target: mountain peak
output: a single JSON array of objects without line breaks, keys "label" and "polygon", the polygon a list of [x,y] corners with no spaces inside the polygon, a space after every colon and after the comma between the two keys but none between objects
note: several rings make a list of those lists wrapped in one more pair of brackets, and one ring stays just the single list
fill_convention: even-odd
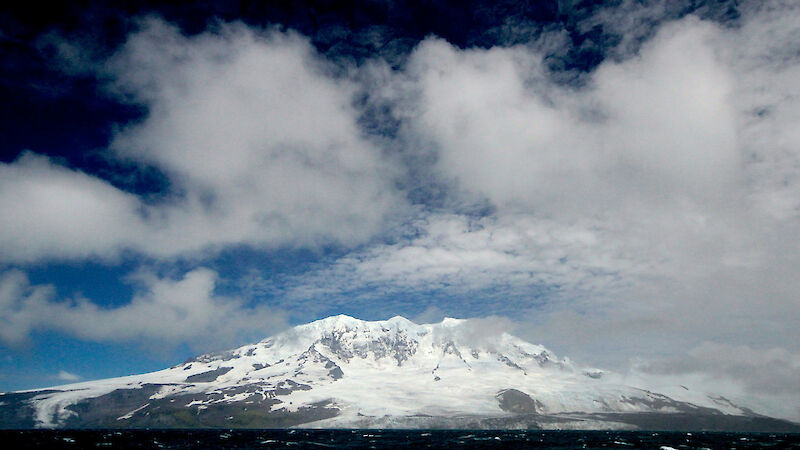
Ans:
[{"label": "mountain peak", "polygon": [[317,325],[322,326],[328,327],[346,325],[355,326],[360,325],[366,322],[366,321],[347,315],[343,314],[339,314],[323,318],[301,326]]},{"label": "mountain peak", "polygon": [[372,330],[376,332],[380,332],[389,329],[404,329],[418,326],[417,324],[401,316],[395,316],[388,320],[370,321],[362,320],[348,315],[340,314],[317,320],[307,324],[299,325],[294,328],[294,333],[307,333],[312,330],[316,332],[324,332],[336,330],[340,331],[355,330]]},{"label": "mountain peak", "polygon": [[[323,329],[362,328],[395,326],[404,327],[414,327],[425,326],[417,323],[403,316],[396,315],[386,320],[379,320],[371,321],[359,319],[345,314],[340,314],[322,318],[306,324],[298,325],[302,329],[312,328]],[[469,322],[469,319],[462,319],[449,317],[445,317],[441,322],[436,322],[424,324],[428,326],[436,326],[450,328],[459,326]]]},{"label": "mountain peak", "polygon": [[405,325],[416,325],[416,323],[404,317],[399,315],[396,315],[391,318],[387,320],[387,322]]}]

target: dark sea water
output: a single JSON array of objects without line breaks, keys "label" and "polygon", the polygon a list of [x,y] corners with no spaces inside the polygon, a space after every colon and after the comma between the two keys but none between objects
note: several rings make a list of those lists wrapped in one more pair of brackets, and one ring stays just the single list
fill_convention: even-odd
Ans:
[{"label": "dark sea water", "polygon": [[602,448],[701,449],[800,448],[800,434],[760,433],[663,432],[569,431],[401,430],[32,430],[16,431],[0,430],[0,439],[3,448],[53,448],[76,449],[101,448],[128,449],[190,449],[203,448],[226,449],[298,448],[308,449],[331,448],[365,449],[376,448],[437,448],[441,449],[528,448],[571,449],[579,448],[598,449]]}]

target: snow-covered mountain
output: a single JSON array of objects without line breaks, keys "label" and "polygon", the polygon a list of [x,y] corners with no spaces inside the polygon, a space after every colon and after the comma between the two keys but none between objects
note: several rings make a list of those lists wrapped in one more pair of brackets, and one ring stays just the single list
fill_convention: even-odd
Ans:
[{"label": "snow-covered mountain", "polygon": [[580,367],[544,348],[503,333],[483,333],[481,322],[448,318],[437,324],[418,325],[402,317],[372,323],[341,315],[301,325],[260,342],[223,353],[203,355],[179,365],[158,372],[0,395],[0,428],[55,427],[227,427],[442,428],[613,428],[754,430],[773,431],[800,430],[795,424],[761,416],[728,401],[696,393],[691,402],[620,384],[617,374]]}]

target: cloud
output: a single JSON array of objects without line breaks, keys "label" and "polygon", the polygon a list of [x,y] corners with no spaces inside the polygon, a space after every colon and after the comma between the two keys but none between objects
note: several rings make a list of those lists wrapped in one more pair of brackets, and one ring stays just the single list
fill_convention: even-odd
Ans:
[{"label": "cloud", "polygon": [[[603,273],[612,273],[641,287],[627,298],[653,297],[652,287],[672,289],[670,281],[700,289],[702,279],[708,287],[774,262],[763,260],[777,241],[796,243],[792,223],[774,219],[796,217],[797,210],[768,213],[778,194],[799,186],[786,174],[768,188],[785,165],[758,161],[780,159],[788,168],[795,167],[796,150],[787,148],[787,142],[798,142],[786,117],[758,118],[759,127],[776,128],[753,139],[750,127],[759,104],[752,98],[757,92],[768,95],[791,115],[796,107],[789,92],[797,92],[797,85],[787,76],[798,63],[785,54],[771,76],[756,62],[772,60],[777,47],[763,37],[748,46],[739,45],[771,27],[778,33],[778,42],[786,42],[797,25],[766,8],[768,19],[759,11],[739,29],[728,29],[691,17],[665,24],[633,54],[622,60],[608,60],[587,76],[583,87],[561,86],[544,75],[542,55],[526,47],[459,50],[436,38],[423,42],[410,59],[407,85],[418,102],[405,110],[409,140],[423,140],[437,153],[437,171],[454,186],[476,199],[486,198],[497,208],[495,221],[508,227],[516,222],[523,231],[544,227],[591,236],[597,245],[584,247],[571,264],[549,264],[563,269],[566,277],[578,275],[591,261],[607,258]],[[539,246],[518,246],[520,257],[508,265],[523,268],[519,263],[542,262],[548,251]],[[441,247],[411,258],[425,275],[424,265]],[[472,261],[465,258],[452,264],[470,273]],[[555,254],[566,245],[556,238],[549,243]],[[477,241],[490,242],[490,234],[468,233]],[[414,253],[415,245],[398,247],[398,253]],[[605,299],[605,284],[593,294]],[[764,288],[769,280],[752,280]],[[705,298],[717,306],[728,302]],[[456,237],[463,231],[454,229],[449,234]],[[789,297],[774,300],[787,305]],[[426,240],[437,233],[429,229]],[[780,195],[784,203],[791,195]]]},{"label": "cloud", "polygon": [[658,361],[637,361],[629,375],[629,382],[643,384],[657,390],[666,386],[676,387],[683,385],[699,392],[705,392],[716,396],[721,395],[741,405],[748,406],[761,413],[796,420],[800,419],[800,392],[798,384],[800,379],[800,353],[781,347],[762,348],[756,349],[747,345],[734,345],[707,341],[693,348],[683,355]]},{"label": "cloud", "polygon": [[393,165],[357,126],[357,112],[352,105],[356,85],[345,76],[337,76],[302,36],[274,31],[256,32],[241,25],[229,25],[189,38],[159,19],[147,19],[103,69],[118,96],[146,107],[146,118],[118,129],[108,158],[160,170],[168,179],[168,189],[153,201],[122,190],[97,177],[64,167],[29,152],[10,164],[0,164],[0,209],[2,236],[2,260],[14,263],[90,257],[112,258],[125,249],[166,258],[239,245],[261,248],[351,246],[365,242],[384,231],[391,215],[403,210],[404,201],[392,182],[397,173]]},{"label": "cloud", "polygon": [[440,322],[444,319],[445,315],[438,307],[431,305],[419,314],[410,318],[411,321],[418,324],[436,323]]},{"label": "cloud", "polygon": [[636,266],[588,226],[566,226],[561,223],[537,219],[531,216],[504,215],[497,217],[470,218],[453,214],[428,215],[414,223],[415,236],[394,244],[373,246],[359,253],[351,253],[319,271],[304,275],[285,294],[287,298],[320,297],[337,294],[350,298],[354,293],[369,298],[383,297],[390,293],[405,294],[436,291],[441,293],[470,295],[480,291],[482,299],[526,296],[535,287],[556,287],[561,290],[594,292],[611,289],[615,283],[620,283],[618,272],[625,270],[630,274],[645,268]]},{"label": "cloud", "polygon": [[113,253],[121,247],[134,244],[137,233],[144,232],[144,218],[140,211],[140,201],[133,195],[120,191],[109,183],[86,174],[59,166],[45,157],[26,152],[11,164],[0,164],[0,253],[0,260],[26,262],[36,261],[42,258],[82,258]]},{"label": "cloud", "polygon": [[149,113],[145,121],[121,130],[111,145],[118,155],[145,164],[152,164],[165,172],[181,198],[155,211],[162,223],[158,247],[169,253],[206,246],[245,243],[257,246],[313,246],[323,243],[352,245],[363,242],[381,230],[388,212],[401,205],[391,182],[394,172],[377,147],[364,137],[356,122],[356,112],[351,105],[355,86],[345,78],[335,76],[304,38],[292,33],[267,32],[258,34],[243,26],[225,25],[217,32],[186,39],[176,29],[156,20],[145,21],[141,31],[131,36],[119,55],[109,63],[120,90],[147,106]]},{"label": "cloud", "polygon": [[650,372],[667,374],[694,373],[712,374],[718,376],[729,376],[741,381],[753,391],[770,394],[794,394],[800,391],[800,353],[793,353],[781,347],[775,347],[763,350],[757,350],[745,345],[736,346],[711,342],[706,342],[689,351],[686,359],[659,363],[642,368]]},{"label": "cloud", "polygon": [[715,40],[722,39],[719,27],[692,18],[664,26],[642,49],[638,56],[621,62],[608,61],[587,77],[587,87],[581,89],[560,85],[549,78],[543,54],[524,47],[460,50],[437,38],[424,41],[411,56],[407,76],[413,80],[411,91],[419,99],[408,114],[408,131],[436,150],[438,172],[464,190],[487,197],[492,203],[507,210],[536,211],[539,216],[590,217],[602,214],[627,214],[653,203],[688,201],[702,207],[720,195],[732,191],[741,166],[736,146],[736,120],[731,95],[733,84],[731,71],[716,53]]},{"label": "cloud", "polygon": [[[340,257],[335,263],[290,282],[282,294],[294,304],[422,313],[426,308],[465,315],[512,314],[524,325],[519,333],[569,356],[611,369],[625,368],[633,357],[663,360],[686,355],[704,342],[719,342],[760,352],[784,349],[776,358],[796,354],[800,337],[789,317],[798,317],[796,266],[800,267],[797,217],[800,213],[800,138],[794,125],[800,116],[800,65],[796,5],[771,1],[763,6],[745,5],[736,26],[725,27],[693,16],[662,22],[638,44],[622,50],[585,75],[578,86],[554,82],[536,45],[481,49],[459,49],[440,39],[428,38],[417,47],[402,70],[375,75],[385,87],[371,87],[380,102],[390,103],[402,124],[396,139],[421,161],[430,161],[427,173],[445,188],[444,200],[419,213],[398,242],[374,246]],[[738,365],[719,363],[720,373],[740,381]],[[785,390],[793,387],[789,374],[768,379]],[[479,214],[462,212],[469,205],[491,205]],[[748,382],[744,388],[753,391],[759,387]]]},{"label": "cloud", "polygon": [[103,307],[85,298],[58,301],[54,287],[45,285],[31,285],[25,273],[18,270],[10,270],[0,275],[0,341],[11,346],[24,344],[34,330],[55,330],[87,341],[152,343],[170,346],[188,344],[199,349],[217,349],[246,339],[261,338],[284,327],[285,320],[281,312],[263,305],[251,306],[236,298],[217,295],[215,289],[217,274],[209,269],[196,269],[186,273],[179,279],[161,278],[149,272],[138,272],[133,278],[139,289],[129,303],[114,307]]},{"label": "cloud", "polygon": [[49,299],[55,294],[52,286],[31,286],[27,277],[23,272],[16,270],[4,272],[0,278],[0,320],[3,324],[0,328],[0,338],[5,344],[18,345],[25,341],[32,327],[33,323],[42,320],[39,316],[40,312],[47,312]]},{"label": "cloud", "polygon": [[72,382],[77,381],[81,379],[81,377],[75,374],[62,370],[61,369],[55,377],[59,380],[63,381]]},{"label": "cloud", "polygon": [[445,343],[450,341],[459,346],[476,349],[485,349],[489,351],[495,351],[497,346],[501,341],[505,333],[512,333],[517,325],[509,319],[504,317],[492,316],[478,318],[473,318],[454,323],[444,323],[446,326],[436,329],[433,336],[434,342]]},{"label": "cloud", "polygon": [[[724,25],[659,4],[625,1],[619,11],[606,8],[576,25],[587,30],[599,25],[620,34],[619,43],[598,66],[569,83],[549,68],[554,47],[566,52],[564,34],[557,30],[523,46],[463,49],[433,36],[422,41],[398,68],[377,59],[358,67],[331,67],[301,35],[226,24],[189,38],[159,19],[147,19],[103,69],[118,96],[147,108],[146,118],[118,129],[108,157],[161,171],[170,183],[163,196],[144,200],[101,179],[31,154],[0,167],[0,260],[19,263],[58,258],[112,257],[127,249],[166,259],[239,245],[257,248],[342,247],[344,251],[301,274],[270,278],[264,286],[275,305],[302,316],[353,309],[368,315],[513,315],[521,335],[582,361],[616,370],[633,358],[647,359],[653,372],[723,375],[745,390],[771,395],[793,389],[800,338],[791,318],[798,317],[800,233],[800,52],[798,6],[789,0],[741,4],[737,20]],[[7,343],[21,342],[34,329],[57,329],[89,340],[153,338],[173,342],[196,338],[200,329],[225,337],[209,310],[252,331],[270,312],[214,293],[215,273],[200,268],[177,279],[140,275],[141,290],[129,304],[108,310],[84,299],[57,302],[52,287],[30,285],[21,271],[7,271],[0,286],[0,337]],[[760,384],[741,355],[780,369]],[[714,19],[720,11],[710,9],[699,16]]]}]

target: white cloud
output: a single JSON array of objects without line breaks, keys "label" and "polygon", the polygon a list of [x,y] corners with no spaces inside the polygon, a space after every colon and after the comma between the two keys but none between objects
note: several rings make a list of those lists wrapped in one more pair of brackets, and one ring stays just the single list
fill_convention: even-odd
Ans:
[{"label": "white cloud", "polygon": [[120,88],[146,104],[150,112],[146,120],[121,131],[112,145],[119,155],[163,169],[182,197],[153,211],[163,222],[151,251],[177,252],[214,244],[293,245],[314,246],[320,243],[358,244],[380,231],[390,208],[400,205],[392,184],[393,170],[380,154],[380,150],[363,137],[351,104],[355,87],[349,80],[332,77],[331,70],[315,53],[305,38],[289,33],[270,32],[258,34],[242,26],[226,25],[216,33],[186,39],[175,29],[159,21],[150,20],[137,35],[131,37],[119,55],[110,63]]},{"label": "white cloud", "polygon": [[[786,173],[796,166],[798,140],[789,119],[795,108],[792,95],[800,90],[789,74],[799,65],[796,57],[784,55],[767,68],[757,62],[773,60],[778,44],[758,34],[769,28],[780,43],[790,40],[799,26],[787,11],[771,12],[756,16],[739,29],[725,29],[691,17],[665,25],[628,60],[606,62],[586,77],[586,87],[562,87],[542,76],[542,55],[527,48],[459,50],[440,40],[426,40],[411,57],[409,92],[420,100],[406,114],[409,135],[428,142],[438,153],[438,171],[462,190],[488,199],[498,207],[496,222],[510,228],[567,230],[595,238],[596,246],[586,245],[574,259],[576,265],[554,263],[570,278],[604,259],[608,263],[602,273],[616,273],[642,290],[628,293],[629,298],[653,297],[653,289],[673,289],[672,282],[700,289],[749,273],[767,273],[777,261],[768,259],[778,241],[797,249],[796,225],[785,217],[797,217],[796,209],[782,215],[762,213],[780,198],[785,203],[800,184]],[[425,264],[447,247],[448,238],[434,238],[438,230],[428,230],[425,238],[437,242],[422,255],[414,244],[398,248],[398,255],[409,254],[408,262],[427,276],[433,276]],[[759,133],[757,142],[750,128],[758,94],[779,103],[775,108],[789,111],[759,120],[759,127],[772,127],[771,133]],[[512,267],[547,261],[548,247],[522,245]],[[472,259],[453,260],[451,273],[470,273]],[[548,242],[555,254],[570,246],[557,239]],[[674,298],[674,292],[662,292],[666,304],[687,301]],[[488,234],[468,233],[476,241],[492,242]],[[763,289],[770,285],[769,279],[751,279]],[[786,306],[791,299],[782,297],[774,301]],[[464,233],[454,228],[449,234],[454,238]],[[602,285],[595,295],[605,298]],[[752,39],[762,44],[740,45]],[[491,256],[479,260],[491,266]],[[793,256],[779,261],[791,265]]]},{"label": "white cloud", "polygon": [[181,279],[160,278],[151,273],[140,272],[134,278],[140,289],[129,303],[114,307],[103,307],[87,299],[57,300],[55,291],[52,286],[31,285],[26,275],[14,269],[0,275],[0,340],[10,346],[24,343],[32,331],[44,329],[56,330],[88,341],[158,343],[171,346],[186,343],[201,349],[220,349],[244,339],[262,338],[285,326],[285,319],[281,312],[263,305],[248,306],[238,298],[220,296],[214,292],[217,274],[207,269],[196,269],[184,274]]},{"label": "white cloud", "polygon": [[[399,291],[419,290],[424,291],[446,286],[449,292],[471,292],[506,284],[524,289],[534,286],[569,286],[575,290],[613,283],[614,274],[626,267],[631,272],[638,270],[596,233],[590,225],[580,224],[569,226],[528,216],[504,215],[500,217],[468,218],[460,215],[444,214],[427,216],[415,223],[420,236],[396,244],[372,247],[362,253],[347,255],[330,268],[319,273],[319,289],[338,289],[357,288],[364,285],[376,285],[385,288],[393,286]],[[305,278],[300,291],[313,288]]]},{"label": "white cloud", "polygon": [[141,28],[105,66],[118,94],[143,104],[149,110],[145,119],[120,129],[112,145],[115,156],[163,170],[170,186],[160,202],[146,202],[97,178],[59,166],[29,153],[12,163],[0,165],[0,213],[1,259],[10,262],[113,256],[126,248],[159,258],[190,254],[234,244],[270,248],[361,244],[384,230],[389,216],[404,207],[392,181],[397,173],[378,148],[365,138],[356,121],[357,112],[352,105],[355,84],[344,77],[336,77],[304,38],[292,33],[270,32],[257,33],[241,25],[225,25],[216,31],[189,38],[158,19],[144,21]]},{"label": "white cloud", "polygon": [[[374,89],[392,100],[403,124],[400,138],[416,152],[434,154],[434,174],[450,185],[448,211],[422,214],[405,240],[344,256],[335,264],[296,281],[286,296],[291,300],[387,309],[409,306],[403,297],[433,291],[446,299],[431,303],[441,310],[462,310],[471,315],[513,309],[522,323],[520,334],[580,360],[614,369],[627,364],[631,357],[666,359],[684,355],[704,342],[722,342],[764,353],[780,347],[777,359],[798,353],[800,336],[791,319],[800,315],[796,269],[800,264],[800,136],[795,125],[800,115],[800,63],[796,4],[772,2],[759,7],[745,5],[741,24],[726,28],[691,17],[665,24],[633,53],[621,49],[619,60],[607,60],[585,78],[581,87],[560,85],[547,79],[541,54],[529,47],[460,50],[439,39],[428,38],[413,52],[406,70],[385,78],[386,89]],[[467,200],[479,204],[487,199],[495,208],[487,218],[469,218],[455,212]],[[735,366],[720,364],[721,371],[738,380]],[[542,287],[552,287],[544,303],[537,294]],[[789,376],[770,380],[787,388]]]},{"label": "white cloud", "polygon": [[[401,155],[417,178],[404,180],[408,189],[444,187],[445,200],[418,209],[405,237],[396,243],[366,246],[310,273],[290,280],[271,280],[283,307],[306,310],[360,308],[400,313],[414,295],[441,294],[445,301],[432,300],[422,317],[435,317],[454,309],[484,315],[508,308],[516,312],[519,333],[576,359],[615,369],[635,357],[686,364],[684,369],[729,377],[751,392],[765,388],[743,376],[748,370],[737,354],[784,368],[769,381],[779,389],[792,389],[800,336],[792,319],[799,316],[800,209],[800,7],[794,1],[742,4],[742,20],[727,28],[692,17],[652,26],[674,10],[625,3],[634,12],[614,28],[625,33],[619,48],[576,87],[553,82],[537,45],[461,50],[436,37],[423,40],[402,69],[394,71],[379,62],[352,69],[356,77],[336,77],[302,37],[289,33],[256,33],[238,24],[189,38],[159,20],[147,21],[107,67],[119,92],[149,107],[144,121],[119,130],[113,145],[115,156],[160,168],[172,184],[164,202],[147,203],[105,182],[30,155],[0,167],[0,259],[11,261],[112,255],[126,248],[157,256],[183,255],[232,244],[256,246],[358,245],[381,233],[394,210],[410,215],[394,182],[400,171],[359,128],[351,98],[358,88],[390,106],[401,123],[397,139],[385,136],[382,145]],[[213,294],[214,274],[200,269],[178,280],[143,276],[144,289],[127,305],[107,311],[88,301],[56,302],[51,288],[29,285],[21,272],[7,271],[0,286],[0,338],[17,343],[36,327],[57,329],[88,339],[188,339],[206,326],[221,336],[208,311],[222,311],[224,319],[254,330],[253,316],[266,321],[270,313]],[[461,215],[464,204],[490,204],[486,218]],[[595,18],[595,23],[622,19],[614,14]],[[72,198],[81,206],[65,207]]]},{"label": "white cloud", "polygon": [[486,349],[490,351],[496,351],[495,347],[504,333],[512,333],[516,324],[506,317],[488,316],[489,317],[467,319],[454,326],[443,327],[436,329],[433,336],[434,342],[445,343],[449,341],[453,342],[458,346],[464,348]]},{"label": "white cloud", "polygon": [[606,62],[588,77],[588,86],[582,89],[561,86],[547,78],[543,55],[524,47],[460,50],[437,38],[424,41],[412,56],[407,76],[417,82],[411,85],[419,100],[407,116],[410,132],[426,140],[438,151],[438,170],[463,189],[487,197],[502,209],[534,211],[540,216],[581,217],[625,213],[656,203],[683,202],[706,207],[706,202],[730,195],[741,173],[740,155],[736,146],[736,109],[732,98],[733,75],[715,46],[723,38],[718,27],[691,18],[665,27],[642,48],[640,55],[622,62]]},{"label": "white cloud", "polygon": [[135,196],[122,192],[103,180],[55,165],[47,158],[24,152],[16,161],[10,164],[0,164],[0,260],[29,262],[44,258],[86,257],[106,254],[123,246],[132,244],[137,234],[144,231],[142,216],[139,212],[140,202]]},{"label": "white cloud", "polygon": [[446,316],[441,310],[441,309],[434,305],[429,306],[423,311],[415,316],[410,318],[411,321],[415,323],[420,324],[437,323],[442,321]]},{"label": "white cloud", "polygon": [[0,338],[5,343],[14,345],[23,343],[27,338],[34,323],[41,322],[41,314],[47,312],[50,299],[54,294],[53,286],[31,286],[27,277],[23,272],[16,270],[4,272],[0,278],[0,333]]},{"label": "white cloud", "polygon": [[55,377],[57,379],[63,381],[72,382],[77,381],[81,379],[81,377],[75,374],[62,370],[61,369]]}]

